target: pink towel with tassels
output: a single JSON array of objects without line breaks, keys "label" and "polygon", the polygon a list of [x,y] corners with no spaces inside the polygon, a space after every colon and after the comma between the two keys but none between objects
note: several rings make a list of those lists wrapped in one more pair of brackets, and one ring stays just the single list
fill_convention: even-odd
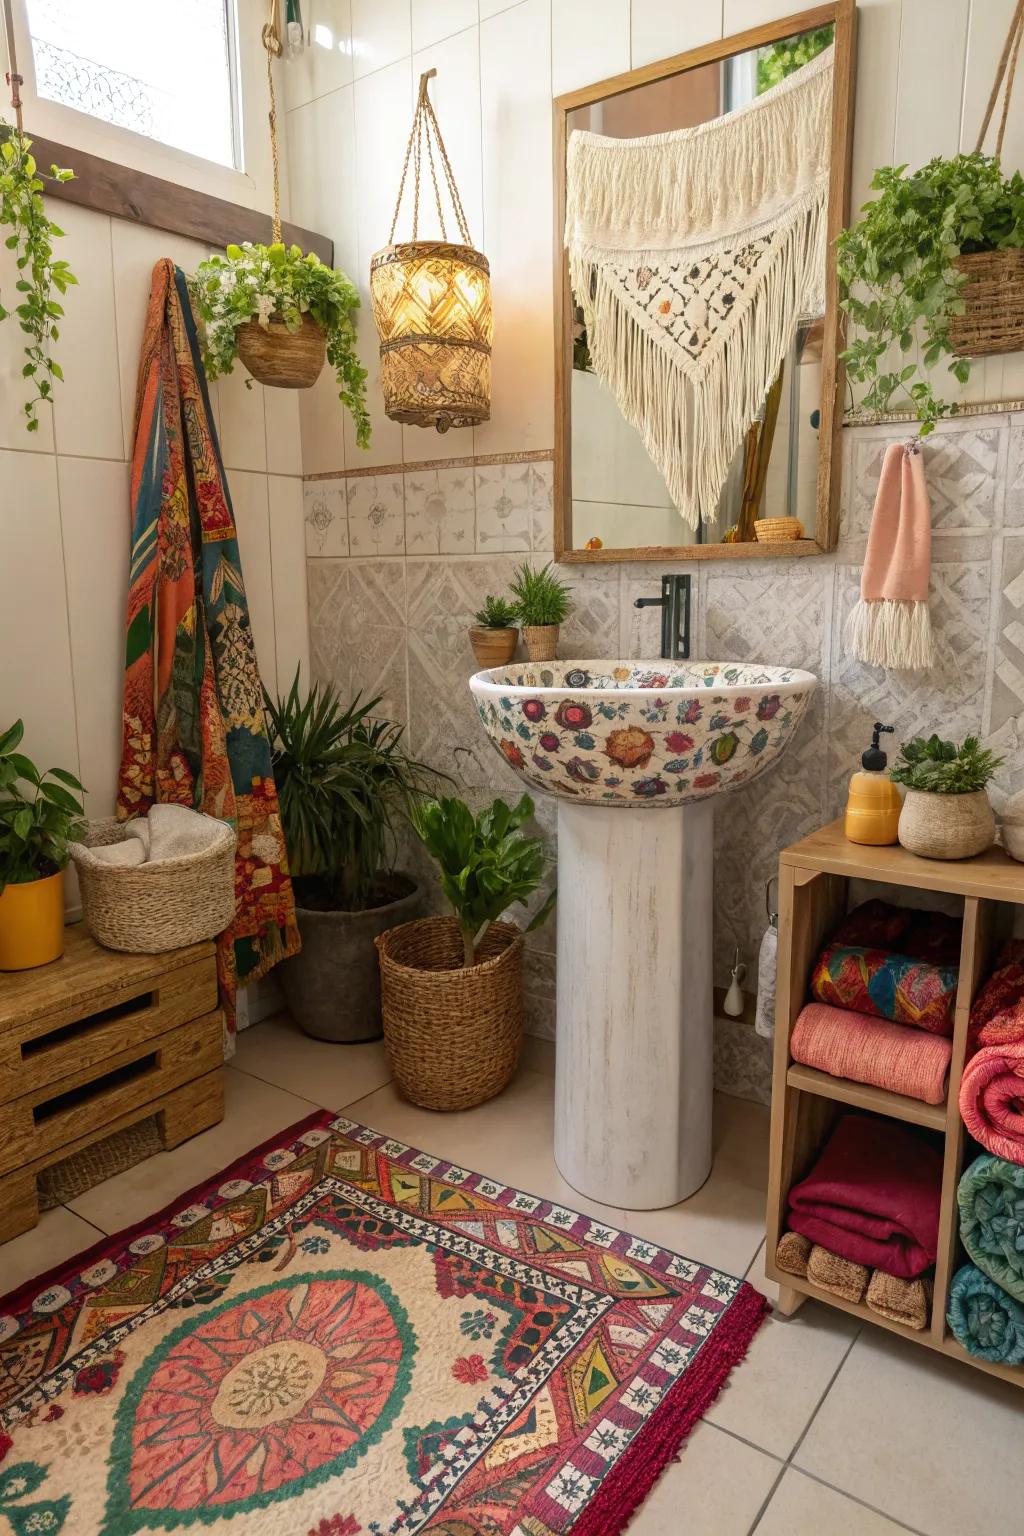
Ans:
[{"label": "pink towel with tassels", "polygon": [[920,670],[930,666],[934,655],[928,602],[931,556],[931,520],[922,453],[918,444],[892,443],[886,451],[870,527],[861,583],[861,594],[844,627],[844,643],[848,653],[872,665],[894,670]]},{"label": "pink towel with tassels", "polygon": [[819,1003],[806,1004],[794,1026],[790,1050],[795,1061],[837,1077],[871,1085],[932,1104],[944,1102],[952,1048],[950,1040],[906,1025]]}]

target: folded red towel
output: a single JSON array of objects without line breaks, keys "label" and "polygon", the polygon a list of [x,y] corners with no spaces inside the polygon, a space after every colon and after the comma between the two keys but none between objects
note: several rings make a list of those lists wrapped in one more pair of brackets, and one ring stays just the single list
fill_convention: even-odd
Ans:
[{"label": "folded red towel", "polygon": [[1000,951],[994,971],[981,988],[971,1007],[969,1045],[971,1051],[984,1047],[1007,1044],[1024,1039],[1024,942],[1011,939]]},{"label": "folded red towel", "polygon": [[897,1122],[850,1113],[840,1120],[810,1174],[790,1191],[787,1226],[845,1258],[909,1280],[921,1274],[933,1264],[936,1258],[943,1157],[933,1144]]},{"label": "folded red towel", "polygon": [[965,1066],[961,1082],[959,1105],[962,1118],[971,1135],[990,1152],[1015,1164],[1024,1165],[1024,1038],[1001,1045],[990,1045],[976,1052]]},{"label": "folded red towel", "polygon": [[873,1085],[936,1105],[944,1101],[952,1047],[949,1039],[861,1013],[812,1002],[804,1007],[792,1031],[791,1050],[794,1060],[834,1076]]}]

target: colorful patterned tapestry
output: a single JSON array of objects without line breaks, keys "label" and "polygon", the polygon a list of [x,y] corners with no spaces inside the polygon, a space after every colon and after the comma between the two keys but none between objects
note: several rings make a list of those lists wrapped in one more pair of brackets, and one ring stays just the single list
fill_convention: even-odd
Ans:
[{"label": "colorful patterned tapestry", "polygon": [[262,690],[247,606],[230,497],[219,448],[184,274],[165,258],[154,267],[138,380],[131,479],[132,525],[122,752],[117,811],[121,820],[145,814],[152,802],[175,801],[232,823],[237,833],[235,920],[218,942],[218,973],[229,1030],[233,1031],[236,990],[300,947],[263,709]]},{"label": "colorful patterned tapestry", "polygon": [[108,1240],[0,1302],[0,1511],[15,1531],[87,1536],[191,1530],[227,1536],[617,1536],[746,1350],[768,1304],[748,1284],[584,1216],[416,1150],[328,1112],[318,1112],[142,1225]]}]

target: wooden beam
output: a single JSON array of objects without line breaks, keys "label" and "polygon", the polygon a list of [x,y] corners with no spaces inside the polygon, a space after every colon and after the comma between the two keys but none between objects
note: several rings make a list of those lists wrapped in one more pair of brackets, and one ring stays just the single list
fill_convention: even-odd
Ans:
[{"label": "wooden beam", "polygon": [[[48,169],[52,165],[71,168],[75,173],[74,180],[46,184],[46,195],[66,200],[92,210],[196,240],[214,248],[247,241],[269,243],[273,224],[269,215],[118,164],[83,151],[28,133],[38,166]],[[326,264],[334,266],[333,241],[325,236],[285,222],[282,233],[285,242],[298,244],[305,252],[314,251]]]}]

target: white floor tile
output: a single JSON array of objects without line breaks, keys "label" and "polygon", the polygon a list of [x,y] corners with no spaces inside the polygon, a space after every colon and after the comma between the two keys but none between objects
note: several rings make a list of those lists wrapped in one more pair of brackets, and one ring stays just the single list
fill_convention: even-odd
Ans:
[{"label": "white floor tile", "polygon": [[0,1311],[3,1297],[34,1276],[41,1275],[97,1242],[103,1235],[85,1220],[62,1206],[43,1213],[35,1227],[0,1246]]},{"label": "white floor tile", "polygon": [[256,1025],[240,1034],[233,1067],[327,1108],[342,1109],[388,1083],[391,1074],[383,1043],[337,1044],[307,1038],[291,1019],[284,1015]]},{"label": "white floor tile", "polygon": [[788,1469],[756,1528],[757,1536],[821,1536],[825,1531],[831,1536],[897,1536],[906,1528],[797,1471]]},{"label": "white floor tile", "polygon": [[864,1328],[794,1458],[794,1463],[839,1488],[864,1498],[887,1515],[931,1536],[962,1536],[966,1532],[1019,1530],[1024,1499],[1024,1459],[1020,1455],[1023,1400],[1019,1389],[872,1328]]},{"label": "white floor tile", "polygon": [[713,1536],[746,1536],[781,1469],[779,1462],[705,1423],[696,1427],[681,1451],[678,1461],[670,1465],[628,1527],[629,1536]]}]

